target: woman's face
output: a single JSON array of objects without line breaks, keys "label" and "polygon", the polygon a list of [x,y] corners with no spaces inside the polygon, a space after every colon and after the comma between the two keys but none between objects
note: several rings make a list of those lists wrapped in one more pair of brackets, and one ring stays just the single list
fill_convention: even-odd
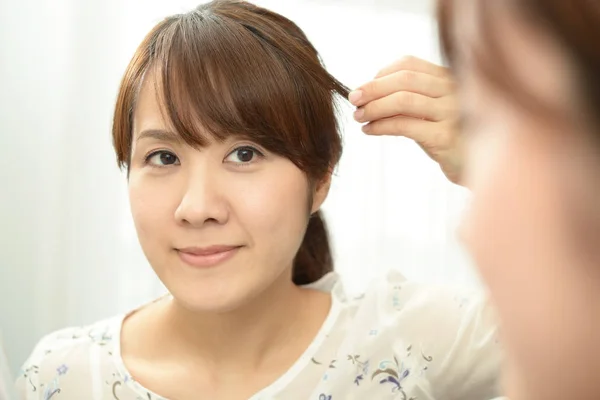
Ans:
[{"label": "woman's face", "polygon": [[162,117],[152,74],[148,75],[141,89],[134,114],[132,153],[129,180],[129,192],[132,212],[141,246],[156,273],[175,298],[188,309],[206,312],[231,310],[282,282],[290,285],[292,262],[302,241],[310,213],[318,209],[327,195],[327,185],[312,192],[305,174],[290,161],[267,151],[256,143],[232,136],[223,142],[213,141],[206,147],[196,149],[182,142]]},{"label": "woman's face", "polygon": [[531,110],[517,101],[519,94],[495,87],[473,63],[472,49],[488,51],[472,9],[466,6],[456,13],[456,36],[461,46],[457,68],[461,84],[461,100],[465,114],[465,133],[469,143],[466,176],[466,183],[473,193],[472,203],[463,224],[461,233],[491,293],[503,323],[502,327],[512,369],[508,381],[515,399],[587,398],[593,385],[600,385],[595,375],[600,369],[600,347],[597,343],[600,336],[600,224],[599,212],[600,164],[596,144],[592,142],[589,127],[576,118],[580,99],[573,81],[575,76],[568,57],[549,37],[516,17],[515,12],[497,2],[492,8],[494,27],[507,64],[505,79],[554,111],[547,115]]}]

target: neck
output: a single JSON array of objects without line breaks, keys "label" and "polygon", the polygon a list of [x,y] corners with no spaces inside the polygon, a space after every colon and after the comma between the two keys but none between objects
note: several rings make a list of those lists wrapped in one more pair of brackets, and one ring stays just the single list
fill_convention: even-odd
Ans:
[{"label": "neck", "polygon": [[199,360],[212,366],[233,365],[237,368],[254,369],[294,352],[294,346],[298,343],[298,350],[289,357],[295,360],[314,338],[329,311],[331,299],[329,295],[297,287],[285,273],[279,282],[275,282],[268,290],[239,308],[231,311],[218,313],[198,313],[187,309],[174,299],[165,303],[160,318],[161,329],[166,336],[178,340],[169,340],[169,347],[163,350],[171,354],[186,358],[191,361]]}]

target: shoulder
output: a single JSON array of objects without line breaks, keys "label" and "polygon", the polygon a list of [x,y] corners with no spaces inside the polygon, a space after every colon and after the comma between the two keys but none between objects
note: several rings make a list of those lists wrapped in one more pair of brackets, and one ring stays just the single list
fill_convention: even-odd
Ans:
[{"label": "shoulder", "polygon": [[418,330],[441,325],[459,327],[484,322],[491,328],[495,328],[495,318],[484,291],[480,290],[424,283],[407,279],[398,271],[392,270],[382,277],[377,279],[370,283],[362,294],[353,298],[343,298],[343,302],[361,308],[368,308],[376,312],[375,316],[384,316],[402,320],[404,327],[413,326]]},{"label": "shoulder", "polygon": [[[410,348],[412,355],[416,352],[427,361],[427,379],[430,384],[430,390],[435,398],[439,396],[450,399],[471,399],[490,398],[496,396],[501,360],[501,351],[497,336],[498,332],[496,316],[484,291],[415,282],[407,279],[398,271],[393,271],[369,285],[363,296],[349,302],[356,302],[355,324],[373,326],[375,331],[383,331],[381,337],[388,341],[390,346],[397,350],[399,356],[406,356],[400,349]],[[451,392],[456,397],[448,397]]]},{"label": "shoulder", "polygon": [[58,330],[45,336],[38,342],[29,358],[28,363],[33,364],[41,364],[44,359],[58,355],[65,356],[78,350],[88,348],[92,345],[96,345],[103,346],[112,344],[119,338],[114,336],[119,332],[120,324],[122,320],[122,316],[116,316],[111,318],[99,321],[89,325],[77,327],[69,327]]},{"label": "shoulder", "polygon": [[90,367],[93,362],[101,362],[101,358],[112,354],[113,347],[118,346],[120,324],[123,316],[116,316],[86,326],[65,328],[51,333],[45,336],[39,341],[22,367],[17,379],[17,387],[24,399],[29,392],[38,393],[38,396],[51,394],[53,390],[60,391],[64,384],[74,379],[85,379],[84,375],[90,371]]}]

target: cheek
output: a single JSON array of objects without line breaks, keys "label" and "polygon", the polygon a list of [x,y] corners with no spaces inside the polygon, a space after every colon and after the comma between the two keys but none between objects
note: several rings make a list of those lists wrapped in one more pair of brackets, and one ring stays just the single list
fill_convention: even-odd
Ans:
[{"label": "cheek", "polygon": [[590,321],[581,318],[582,314],[594,315],[589,299],[599,299],[588,285],[590,281],[578,269],[575,247],[568,235],[570,222],[574,214],[573,191],[568,189],[576,173],[568,169],[570,156],[552,132],[539,126],[514,126],[510,132],[489,132],[493,136],[482,138],[471,145],[467,179],[473,195],[472,204],[463,224],[462,235],[484,280],[489,288],[503,323],[503,334],[509,350],[519,367],[527,371],[528,379],[542,381],[558,372],[557,368],[573,370],[589,350],[590,337],[585,337],[595,329]]},{"label": "cheek", "polygon": [[520,139],[517,134],[499,134],[499,138],[492,138],[472,147],[468,178],[473,197],[471,206],[463,224],[464,239],[472,254],[483,277],[494,292],[495,296],[504,300],[507,307],[520,306],[517,302],[535,295],[536,286],[530,284],[545,279],[545,265],[555,259],[557,247],[559,222],[556,216],[559,208],[559,194],[555,183],[553,162],[544,154],[543,143]]},{"label": "cheek", "polygon": [[235,181],[236,187],[231,186],[239,195],[229,197],[233,212],[245,229],[247,229],[255,241],[263,241],[263,245],[269,245],[274,242],[281,243],[287,243],[291,246],[299,246],[309,217],[308,202],[308,183],[303,172],[294,166],[286,163],[251,179],[242,176]]},{"label": "cheek", "polygon": [[128,188],[131,212],[140,242],[145,249],[144,244],[158,239],[157,234],[164,232],[170,222],[172,223],[177,202],[171,199],[169,185],[157,182],[140,172],[131,172],[129,180]]},{"label": "cheek", "polygon": [[547,273],[549,264],[556,261],[557,199],[551,163],[544,154],[543,143],[525,138],[528,132],[522,129],[512,132],[503,131],[491,132],[479,138],[471,145],[468,163],[468,184],[472,191],[472,203],[463,223],[462,230],[463,238],[483,278],[490,290],[506,328],[514,338],[527,347],[536,346],[536,335],[543,334],[530,324],[532,316],[539,316],[547,306],[539,301],[550,296]]}]

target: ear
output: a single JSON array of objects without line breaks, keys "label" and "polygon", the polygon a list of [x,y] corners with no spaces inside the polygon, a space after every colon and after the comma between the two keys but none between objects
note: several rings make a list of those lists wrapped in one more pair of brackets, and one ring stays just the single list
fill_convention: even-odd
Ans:
[{"label": "ear", "polygon": [[316,183],[314,187],[313,192],[311,214],[313,214],[319,210],[326,199],[330,189],[331,183],[332,173],[328,172],[324,178]]}]

